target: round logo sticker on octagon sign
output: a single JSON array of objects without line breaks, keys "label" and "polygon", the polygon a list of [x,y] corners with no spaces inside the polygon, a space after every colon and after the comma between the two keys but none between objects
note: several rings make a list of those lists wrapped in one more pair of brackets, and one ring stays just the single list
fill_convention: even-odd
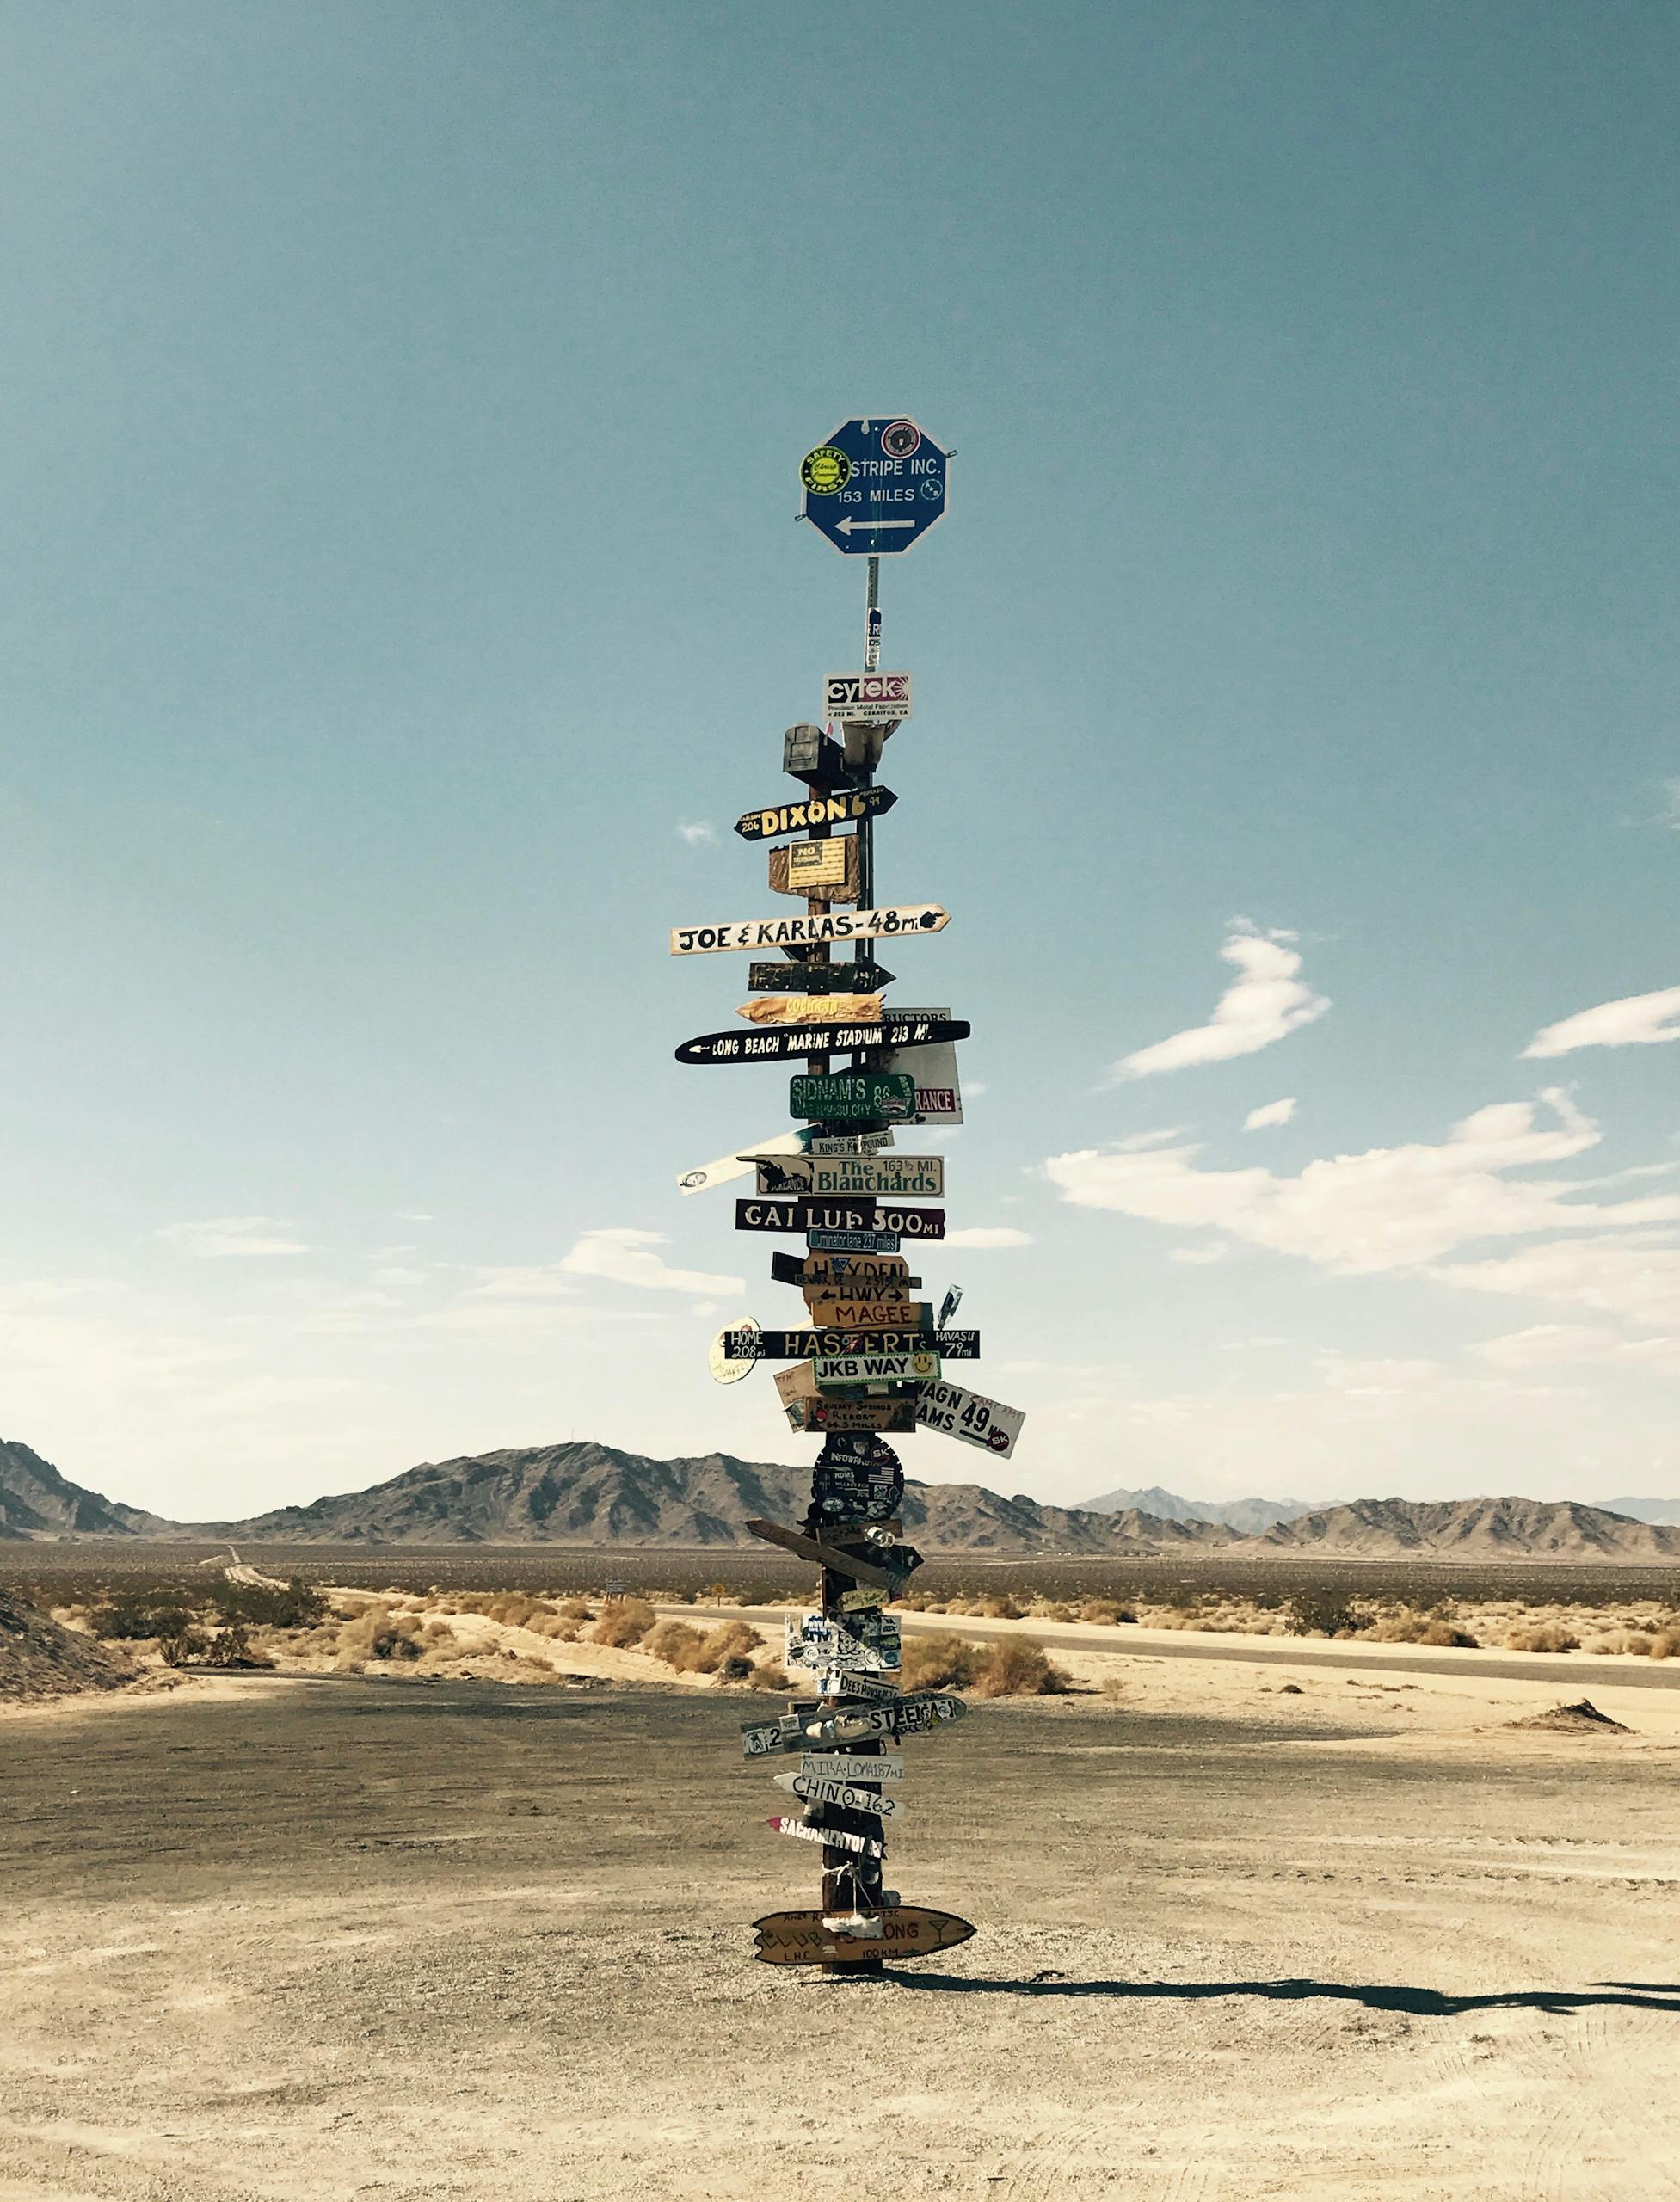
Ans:
[{"label": "round logo sticker on octagon sign", "polygon": [[846,452],[833,446],[822,446],[811,450],[802,461],[800,471],[802,483],[808,492],[821,495],[834,495],[844,489],[850,481],[852,471],[852,462]]},{"label": "round logo sticker on octagon sign", "polygon": [[920,432],[914,423],[908,420],[901,420],[893,422],[883,430],[880,440],[883,451],[887,457],[901,460],[909,458],[917,451],[921,440]]}]

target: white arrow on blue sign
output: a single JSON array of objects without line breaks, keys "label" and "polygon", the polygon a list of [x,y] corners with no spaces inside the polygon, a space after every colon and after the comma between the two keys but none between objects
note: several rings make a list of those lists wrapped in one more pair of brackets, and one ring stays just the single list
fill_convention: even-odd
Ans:
[{"label": "white arrow on blue sign", "polygon": [[804,495],[802,514],[844,555],[893,555],[910,549],[945,514],[948,454],[903,415],[848,419],[823,443],[807,453],[800,470]]}]

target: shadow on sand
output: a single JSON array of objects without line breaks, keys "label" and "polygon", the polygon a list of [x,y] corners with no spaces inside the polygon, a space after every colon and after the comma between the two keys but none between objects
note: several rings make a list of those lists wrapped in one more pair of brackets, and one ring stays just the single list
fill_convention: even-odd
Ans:
[{"label": "shadow on sand", "polygon": [[1419,1987],[1322,1981],[1307,1978],[1221,1982],[1080,1981],[1050,1974],[1015,1980],[893,1970],[880,1976],[902,1989],[959,1994],[991,1994],[1083,1998],[1193,2001],[1240,1996],[1280,2002],[1324,2000],[1355,2003],[1371,2010],[1438,2018],[1502,2010],[1529,2010],[1561,2016],[1585,2008],[1612,2007],[1680,2014],[1680,1984],[1606,1981],[1582,1991],[1545,1990],[1456,1996]]}]

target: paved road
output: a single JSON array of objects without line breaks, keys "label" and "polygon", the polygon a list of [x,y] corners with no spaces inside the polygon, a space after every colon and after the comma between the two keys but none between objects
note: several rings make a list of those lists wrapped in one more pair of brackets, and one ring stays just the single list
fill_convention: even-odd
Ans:
[{"label": "paved road", "polygon": [[[1327,1671],[1354,1670],[1555,1682],[1566,1690],[1573,1687],[1680,1688],[1680,1662],[1652,1662],[1635,1657],[1585,1658],[1577,1655],[1529,1655],[1469,1652],[1435,1653],[1372,1645],[1256,1645],[1252,1639],[1235,1643],[1207,1634],[1150,1634],[1129,1641],[1117,1631],[1035,1623],[1030,1633],[1046,1646],[1088,1652],[1111,1652],[1132,1657],[1239,1661]],[[1000,1639],[1018,1632],[1012,1625],[961,1616],[905,1612],[899,1615],[903,1632],[954,1631],[971,1639]],[[703,1613],[779,1627],[785,1609],[775,1607],[693,1608],[661,1604],[659,1614],[695,1621]]]}]

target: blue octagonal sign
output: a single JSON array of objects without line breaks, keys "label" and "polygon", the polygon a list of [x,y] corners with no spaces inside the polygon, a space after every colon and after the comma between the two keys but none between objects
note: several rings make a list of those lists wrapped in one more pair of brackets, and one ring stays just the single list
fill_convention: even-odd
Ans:
[{"label": "blue octagonal sign", "polygon": [[882,556],[908,550],[945,514],[948,454],[906,416],[875,416],[847,420],[801,462],[801,479],[804,493],[802,514],[844,555]]}]

